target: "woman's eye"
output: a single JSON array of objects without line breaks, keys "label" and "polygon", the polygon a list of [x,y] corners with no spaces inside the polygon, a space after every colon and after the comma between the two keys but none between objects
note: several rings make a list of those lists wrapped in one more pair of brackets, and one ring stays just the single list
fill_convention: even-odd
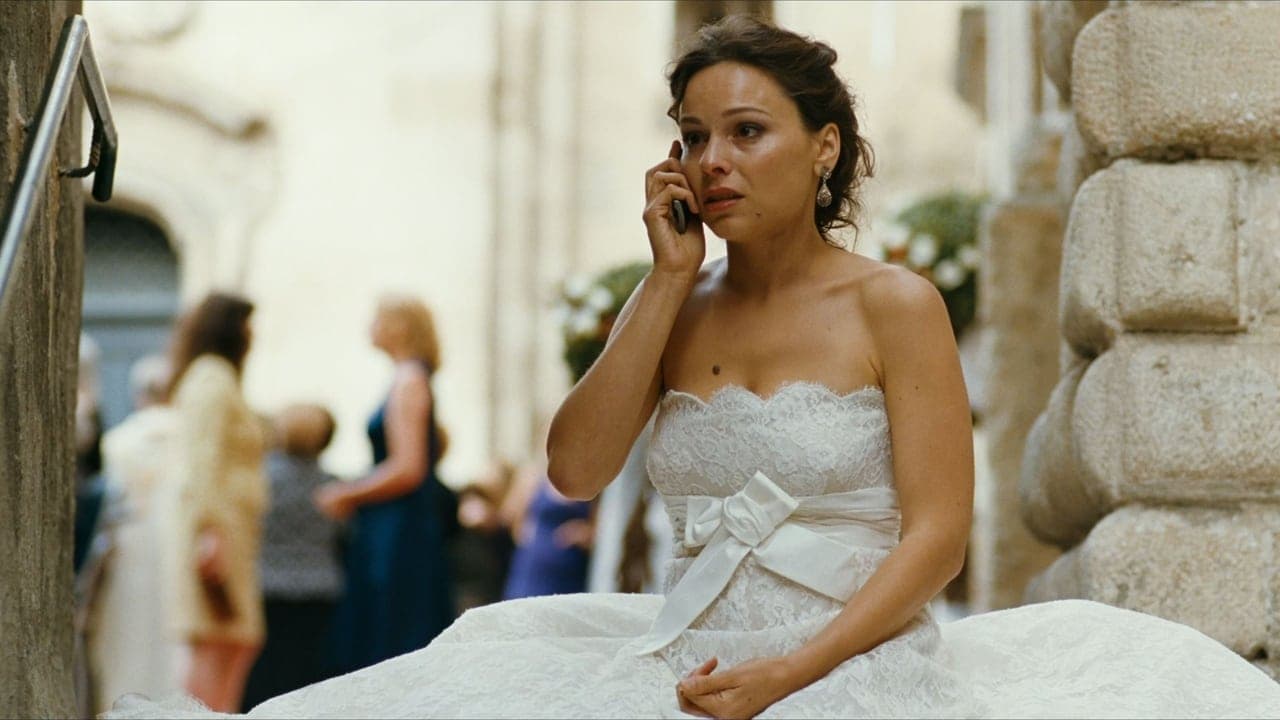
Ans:
[{"label": "woman's eye", "polygon": [[738,133],[741,137],[750,138],[756,137],[764,130],[760,126],[751,124],[746,124],[739,126]]},{"label": "woman's eye", "polygon": [[698,144],[702,141],[703,137],[702,133],[698,132],[687,132],[683,134],[683,140],[686,147],[691,147]]}]

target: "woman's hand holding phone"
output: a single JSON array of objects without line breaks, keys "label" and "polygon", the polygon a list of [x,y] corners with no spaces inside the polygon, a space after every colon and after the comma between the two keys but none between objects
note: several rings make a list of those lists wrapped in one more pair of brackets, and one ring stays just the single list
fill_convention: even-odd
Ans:
[{"label": "woman's hand holding phone", "polygon": [[[696,215],[699,210],[696,198],[685,175],[680,161],[681,144],[674,140],[667,159],[646,172],[646,207],[643,215],[654,259],[654,272],[666,274],[691,282],[696,275],[705,257],[705,240],[702,224]],[[677,218],[674,204],[677,200],[682,202],[686,211],[691,214],[686,217],[687,226],[682,233],[676,229]]]}]

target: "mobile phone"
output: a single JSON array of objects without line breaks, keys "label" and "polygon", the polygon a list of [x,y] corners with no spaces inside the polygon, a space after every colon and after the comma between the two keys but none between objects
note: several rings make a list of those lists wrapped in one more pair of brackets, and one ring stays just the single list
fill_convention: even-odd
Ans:
[{"label": "mobile phone", "polygon": [[688,223],[688,212],[684,201],[677,199],[672,201],[672,212],[675,228],[678,233],[682,234],[686,232]]}]

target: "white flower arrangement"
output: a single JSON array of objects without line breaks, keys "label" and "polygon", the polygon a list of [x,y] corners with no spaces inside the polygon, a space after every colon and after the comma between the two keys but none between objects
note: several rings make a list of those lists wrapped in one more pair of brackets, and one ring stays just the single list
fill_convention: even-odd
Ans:
[{"label": "white flower arrangement", "polygon": [[937,238],[928,234],[922,234],[911,239],[908,247],[907,260],[914,269],[926,269],[932,267],[938,257],[939,245]]},{"label": "white flower arrangement", "polygon": [[932,282],[942,295],[957,335],[972,323],[976,312],[977,275],[983,258],[977,244],[977,228],[981,205],[986,201],[984,196],[951,191],[925,197],[893,212],[890,219],[874,228],[878,238],[878,260],[908,269]]},{"label": "white flower arrangement", "polygon": [[906,267],[928,278],[941,290],[945,292],[957,289],[972,277],[981,263],[981,253],[974,244],[962,245],[948,253],[937,237],[926,232],[914,233],[907,227],[897,222],[887,224],[879,236],[879,251],[877,260]]},{"label": "white flower arrangement", "polygon": [[577,302],[583,300],[591,289],[592,283],[590,278],[581,274],[574,274],[565,279],[563,286],[563,295],[565,299],[571,302]]},{"label": "white flower arrangement", "polygon": [[580,274],[567,277],[563,282],[560,293],[560,300],[552,310],[552,317],[566,339],[572,340],[592,337],[598,335],[605,318],[615,303],[615,299],[609,289],[595,283],[590,277]]},{"label": "white flower arrangement", "polygon": [[650,263],[639,262],[626,264],[611,268],[595,276],[573,275],[565,278],[559,289],[558,300],[550,314],[559,327],[565,344],[564,357],[574,381],[582,376],[602,351],[618,314],[628,298],[650,268]]}]

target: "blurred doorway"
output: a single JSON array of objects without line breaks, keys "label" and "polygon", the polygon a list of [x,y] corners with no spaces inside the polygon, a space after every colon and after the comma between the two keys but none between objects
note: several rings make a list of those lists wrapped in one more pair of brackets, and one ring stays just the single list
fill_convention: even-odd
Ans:
[{"label": "blurred doorway", "polygon": [[82,323],[83,332],[95,341],[101,354],[99,363],[100,405],[104,429],[112,428],[134,409],[129,384],[130,367],[146,354],[166,352],[171,323],[179,307],[179,278],[178,259],[163,231],[154,223],[140,216],[99,207],[88,207],[85,219],[85,277]]}]

